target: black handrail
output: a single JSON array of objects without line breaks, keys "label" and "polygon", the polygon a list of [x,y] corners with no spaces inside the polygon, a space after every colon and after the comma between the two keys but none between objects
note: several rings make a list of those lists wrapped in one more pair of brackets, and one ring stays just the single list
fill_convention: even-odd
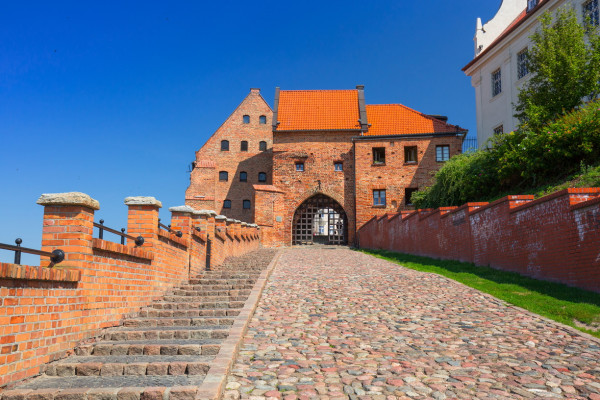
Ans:
[{"label": "black handrail", "polygon": [[178,237],[182,237],[183,235],[184,234],[180,231],[174,231],[171,229],[171,225],[165,225],[160,222],[161,220],[160,218],[158,221],[158,228],[161,229],[161,228],[168,231],[170,233],[176,233],[174,234]]},{"label": "black handrail", "polygon": [[65,252],[59,249],[56,249],[51,252],[47,252],[28,248],[21,247],[22,239],[20,238],[15,239],[16,246],[12,245],[4,244],[0,243],[0,249],[10,250],[15,252],[14,264],[20,265],[21,261],[21,253],[25,253],[49,257],[51,261],[51,266],[59,263],[63,261],[65,257]]},{"label": "black handrail", "polygon": [[130,235],[125,234],[125,228],[121,228],[121,232],[107,227],[103,225],[105,220],[101,219],[98,223],[93,222],[93,226],[99,229],[99,239],[103,239],[103,231],[105,230],[109,232],[121,236],[121,244],[125,246],[125,239],[127,238],[135,242],[136,246],[142,246],[144,243],[144,239],[142,236],[134,237]]}]

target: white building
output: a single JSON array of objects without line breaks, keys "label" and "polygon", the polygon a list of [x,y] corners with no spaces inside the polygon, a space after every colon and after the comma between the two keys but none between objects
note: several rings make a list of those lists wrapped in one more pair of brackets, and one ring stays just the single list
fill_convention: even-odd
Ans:
[{"label": "white building", "polygon": [[599,0],[503,0],[500,8],[494,18],[485,24],[478,18],[475,39],[475,58],[462,69],[470,78],[476,93],[477,135],[479,148],[485,147],[486,141],[495,134],[514,131],[519,121],[513,116],[515,112],[514,107],[518,101],[518,92],[530,75],[523,63],[530,45],[530,36],[539,26],[538,17],[548,10],[555,12],[557,8],[566,5],[574,7],[581,23],[588,19],[597,26],[600,20],[598,6]]}]

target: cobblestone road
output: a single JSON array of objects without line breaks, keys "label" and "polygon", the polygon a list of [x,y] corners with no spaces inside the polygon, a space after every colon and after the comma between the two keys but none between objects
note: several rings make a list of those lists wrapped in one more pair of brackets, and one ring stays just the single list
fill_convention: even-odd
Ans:
[{"label": "cobblestone road", "polygon": [[582,398],[600,399],[600,343],[510,307],[499,301],[441,277],[417,272],[347,249],[295,249],[284,252],[264,291],[228,381],[225,398],[274,399],[407,399],[412,398],[459,399]]}]

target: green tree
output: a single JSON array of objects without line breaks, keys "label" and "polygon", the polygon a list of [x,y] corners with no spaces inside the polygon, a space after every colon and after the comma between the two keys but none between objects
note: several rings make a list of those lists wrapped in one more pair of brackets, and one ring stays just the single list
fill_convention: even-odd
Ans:
[{"label": "green tree", "polygon": [[587,22],[583,25],[579,24],[574,9],[568,6],[558,9],[554,18],[548,11],[540,17],[541,27],[531,36],[532,46],[529,51],[526,63],[529,71],[532,75],[519,94],[515,117],[519,118],[522,128],[536,131],[545,123],[549,122],[581,105],[584,101],[595,98],[600,94],[600,36],[598,28]]}]

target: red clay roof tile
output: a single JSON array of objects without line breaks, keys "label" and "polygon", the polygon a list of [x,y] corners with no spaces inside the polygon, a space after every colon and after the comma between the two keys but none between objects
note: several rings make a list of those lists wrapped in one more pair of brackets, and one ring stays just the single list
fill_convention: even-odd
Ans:
[{"label": "red clay roof tile", "polygon": [[366,105],[367,115],[368,121],[370,125],[368,132],[365,133],[366,136],[389,135],[412,134],[447,133],[461,132],[465,130],[454,125],[448,124],[442,121],[426,115],[400,104],[387,104],[383,105]]}]

